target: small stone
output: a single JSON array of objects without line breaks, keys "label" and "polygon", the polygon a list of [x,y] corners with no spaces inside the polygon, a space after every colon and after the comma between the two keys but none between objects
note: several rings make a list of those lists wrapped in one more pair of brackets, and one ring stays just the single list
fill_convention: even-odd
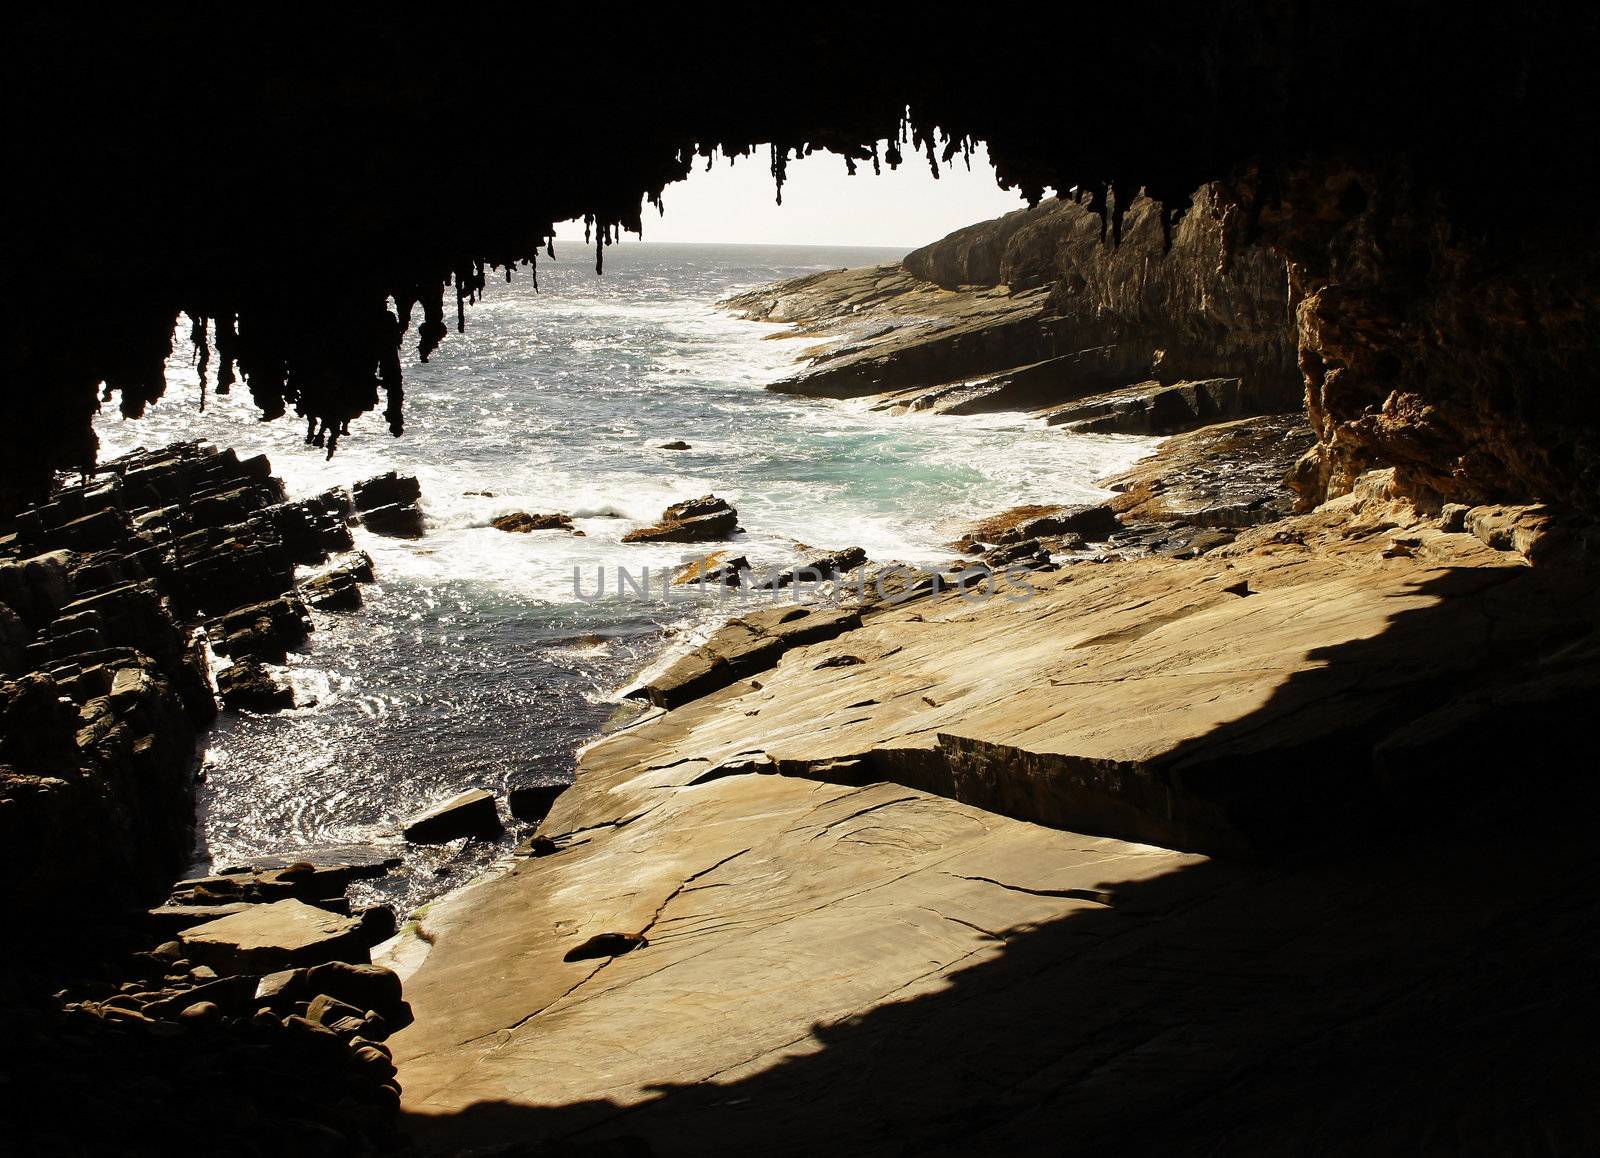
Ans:
[{"label": "small stone", "polygon": [[363,1019],[364,1011],[339,1000],[325,993],[319,993],[310,1001],[305,1015],[307,1019],[325,1026],[338,1019],[349,1018],[359,1024]]},{"label": "small stone", "polygon": [[178,1015],[181,1020],[189,1022],[207,1021],[215,1019],[221,1016],[221,1009],[216,1003],[209,1001],[197,1001],[184,1008]]}]

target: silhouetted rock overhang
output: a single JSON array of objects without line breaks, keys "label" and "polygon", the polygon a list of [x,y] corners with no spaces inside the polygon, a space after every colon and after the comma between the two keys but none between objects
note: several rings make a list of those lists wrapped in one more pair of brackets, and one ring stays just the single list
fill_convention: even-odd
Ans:
[{"label": "silhouetted rock overhang", "polygon": [[[1377,5],[1228,0],[1144,9],[1113,5],[936,20],[922,5],[812,6],[776,30],[735,9],[609,19],[602,13],[541,13],[538,29],[461,7],[418,24],[391,10],[290,15],[38,11],[12,22],[4,76],[9,184],[16,199],[4,226],[4,391],[0,491],[8,500],[95,456],[90,422],[102,383],[130,416],[159,396],[176,314],[194,316],[216,390],[242,376],[267,417],[293,410],[329,450],[351,419],[380,406],[401,432],[401,342],[430,351],[495,275],[546,250],[552,222],[589,215],[597,252],[669,184],[716,155],[762,153],[781,187],[785,157],[825,148],[858,166],[958,163],[970,141],[986,140],[1002,182],[1033,196],[1075,189],[1106,214],[1109,238],[1140,187],[1177,215],[1203,181],[1223,180],[1239,237],[1261,237],[1293,260],[1304,297],[1321,329],[1301,342],[1323,454],[1303,482],[1323,494],[1369,458],[1413,459],[1422,481],[1442,491],[1590,492],[1594,206],[1596,15],[1573,4],[1531,3],[1486,10],[1402,0]],[[1443,389],[1430,421],[1383,418],[1387,395],[1410,386],[1422,409]],[[1496,309],[1480,316],[1463,288],[1486,278]],[[1509,347],[1479,331],[1523,324]],[[1355,317],[1359,335],[1326,338]]]}]

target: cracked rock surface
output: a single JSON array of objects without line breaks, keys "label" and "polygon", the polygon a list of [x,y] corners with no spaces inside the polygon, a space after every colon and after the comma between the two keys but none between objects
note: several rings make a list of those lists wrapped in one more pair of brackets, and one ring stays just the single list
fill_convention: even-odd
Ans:
[{"label": "cracked rock surface", "polygon": [[[1035,575],[1032,600],[965,603],[952,594],[876,616],[850,635],[855,664],[826,665],[836,641],[791,648],[772,670],[671,710],[657,710],[593,746],[523,857],[430,908],[388,951],[418,1018],[392,1041],[410,1125],[423,1149],[641,1138],[655,1154],[732,1153],[1058,1151],[1066,1123],[1082,1141],[1156,1152],[1180,1139],[1280,1141],[1286,1119],[1358,1145],[1380,1145],[1476,1099],[1462,1090],[1556,1105],[1541,1127],[1566,1131],[1592,1066],[1569,1066],[1534,1091],[1511,1046],[1418,1078],[1405,1049],[1443,1049],[1537,976],[1581,976],[1583,930],[1595,926],[1590,841],[1554,822],[1581,812],[1558,804],[1548,781],[1520,779],[1514,804],[1471,812],[1488,768],[1548,764],[1525,730],[1495,726],[1507,706],[1554,737],[1593,690],[1595,602],[1568,528],[1542,508],[1485,508],[1450,532],[1393,495],[1391,476],[1379,475],[1316,513],[1245,531],[1236,543],[1194,560],[1150,558]],[[1540,983],[1523,1015],[1539,1021],[1539,1049],[1558,1049],[1585,1021],[1557,1008],[1587,987]],[[1450,1083],[1448,1103],[1386,1120],[1350,1106],[1350,1097],[1399,1088],[1404,1073],[1413,1090]],[[1202,1114],[1211,1098],[1238,1113]]]}]

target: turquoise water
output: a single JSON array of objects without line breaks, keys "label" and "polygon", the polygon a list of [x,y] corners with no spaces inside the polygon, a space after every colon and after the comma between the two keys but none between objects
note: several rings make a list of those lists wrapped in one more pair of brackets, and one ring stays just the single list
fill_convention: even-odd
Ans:
[{"label": "turquoise water", "polygon": [[[1018,503],[1081,500],[1102,494],[1092,483],[1148,452],[1151,439],[1071,436],[1018,417],[879,416],[860,404],[777,397],[762,387],[789,373],[805,345],[770,325],[734,319],[714,307],[727,294],[812,270],[896,260],[897,250],[624,244],[608,251],[604,277],[594,277],[591,253],[572,246],[569,260],[540,263],[538,293],[526,276],[491,286],[461,335],[451,334],[429,364],[407,366],[407,434],[393,440],[376,413],[357,420],[332,461],[305,445],[297,422],[259,423],[243,390],[197,407],[198,388],[185,342],[169,362],[169,396],[136,423],[105,413],[97,423],[104,455],[194,437],[268,456],[295,496],[398,468],[421,479],[429,533],[415,543],[355,533],[374,559],[380,581],[357,613],[318,613],[313,639],[288,670],[305,707],[275,716],[225,715],[207,748],[201,857],[219,866],[265,855],[375,848],[406,856],[406,869],[375,889],[404,909],[461,881],[499,851],[487,843],[412,850],[393,836],[399,818],[467,786],[502,791],[508,782],[554,782],[570,777],[574,752],[613,713],[618,688],[663,648],[689,643],[724,611],[656,599],[587,603],[574,598],[574,568],[592,593],[595,569],[669,570],[691,553],[680,546],[622,545],[621,535],[681,499],[714,492],[737,506],[745,533],[733,546],[758,566],[792,563],[798,543],[829,549],[859,544],[875,561],[942,562],[963,523]],[[488,525],[494,516],[516,510],[569,513],[586,535],[501,533]],[[663,451],[657,444],[682,439],[691,451]]]}]

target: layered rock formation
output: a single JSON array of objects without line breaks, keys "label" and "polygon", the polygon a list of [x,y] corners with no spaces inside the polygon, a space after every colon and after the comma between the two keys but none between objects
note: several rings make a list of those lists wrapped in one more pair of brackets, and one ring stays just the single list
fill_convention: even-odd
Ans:
[{"label": "layered rock formation", "polygon": [[777,392],[836,398],[878,394],[886,407],[963,414],[1000,410],[1035,411],[1074,429],[1094,432],[1173,433],[1223,418],[1298,408],[1302,392],[1287,271],[1282,260],[1256,246],[1228,245],[1215,191],[1207,186],[1175,229],[1164,230],[1162,208],[1143,196],[1126,209],[1119,246],[1105,243],[1100,215],[1071,200],[1054,200],[961,230],[891,266],[802,277],[731,298],[725,305],[747,317],[791,324],[802,334],[830,338],[801,373],[769,387]]},{"label": "layered rock formation", "polygon": [[[183,444],[109,461],[81,483],[60,486],[48,502],[20,512],[0,541],[0,627],[3,631],[0,751],[0,885],[9,910],[36,923],[42,940],[64,920],[54,901],[62,889],[78,897],[77,912],[116,912],[147,901],[182,867],[192,847],[197,742],[216,713],[205,643],[233,662],[217,679],[225,705],[257,710],[291,706],[293,695],[260,665],[281,664],[311,629],[310,615],[296,592],[295,566],[323,563],[354,546],[345,520],[350,498],[337,493],[289,503],[264,456],[241,460],[230,450]],[[370,559],[361,556],[313,591],[316,599],[371,575]]]},{"label": "layered rock formation", "polygon": [[[1593,867],[1592,843],[1560,814],[1587,790],[1548,762],[1581,734],[1600,612],[1576,527],[1539,508],[1484,507],[1435,521],[1398,496],[1388,472],[1311,515],[1271,523],[1193,561],[1153,558],[1064,568],[982,601],[947,593],[875,614],[841,636],[787,650],[771,669],[637,722],[593,746],[519,862],[432,907],[393,949],[418,1020],[393,1041],[411,1123],[423,1147],[627,1145],[657,1153],[1055,1151],[1063,1137],[1131,1152],[1271,1152],[1313,1137],[1350,1149],[1382,1148],[1460,1130],[1518,1146],[1547,1131],[1574,1142],[1589,1136],[1582,1106],[1592,1002],[1574,1003],[1600,911],[1583,882]],[[1518,993],[1517,1033],[1488,1033]],[[1270,857],[1270,868],[1171,849]]]}]

